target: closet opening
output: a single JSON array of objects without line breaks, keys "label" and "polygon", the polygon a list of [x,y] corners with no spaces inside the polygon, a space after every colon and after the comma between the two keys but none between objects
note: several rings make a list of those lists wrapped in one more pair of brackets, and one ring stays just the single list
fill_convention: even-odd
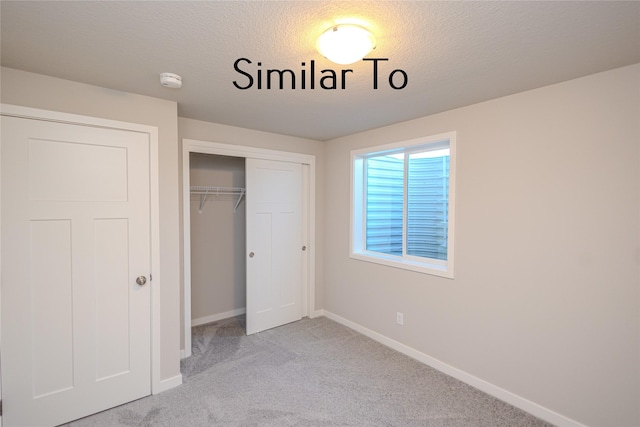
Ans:
[{"label": "closet opening", "polygon": [[307,317],[322,315],[315,310],[315,155],[187,139],[182,139],[183,273],[181,325],[182,337],[182,359],[192,355],[192,327],[244,314],[244,334],[253,334]]},{"label": "closet opening", "polygon": [[191,326],[193,327],[236,316],[246,314],[246,260],[244,255],[246,246],[245,158],[192,152],[189,156],[190,196],[190,239],[191,261]]}]

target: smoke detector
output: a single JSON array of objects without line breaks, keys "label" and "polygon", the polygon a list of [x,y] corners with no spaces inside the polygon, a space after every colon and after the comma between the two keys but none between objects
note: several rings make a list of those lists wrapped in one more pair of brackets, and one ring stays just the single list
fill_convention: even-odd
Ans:
[{"label": "smoke detector", "polygon": [[161,85],[167,87],[176,89],[181,88],[182,84],[182,76],[172,73],[165,72],[160,74],[160,81]]}]

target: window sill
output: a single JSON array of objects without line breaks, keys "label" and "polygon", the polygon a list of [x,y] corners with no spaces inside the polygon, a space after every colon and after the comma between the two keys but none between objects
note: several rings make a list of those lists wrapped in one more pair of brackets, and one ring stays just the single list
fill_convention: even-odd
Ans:
[{"label": "window sill", "polygon": [[453,268],[449,265],[440,265],[432,263],[416,261],[393,256],[376,253],[366,252],[360,253],[351,253],[350,258],[358,260],[392,267],[446,278],[453,279]]}]

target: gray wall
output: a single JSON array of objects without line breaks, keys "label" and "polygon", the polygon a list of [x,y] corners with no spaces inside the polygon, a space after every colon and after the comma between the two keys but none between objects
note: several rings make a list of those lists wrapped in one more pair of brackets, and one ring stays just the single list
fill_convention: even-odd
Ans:
[{"label": "gray wall", "polygon": [[[325,160],[325,200],[325,244],[325,309],[551,410],[590,426],[623,426],[640,425],[639,276],[638,266],[639,224],[640,66],[635,65],[326,142]],[[446,132],[456,131],[458,148],[455,247],[455,276],[452,280],[349,259],[350,150]],[[396,311],[404,311],[404,327],[395,324]]]},{"label": "gray wall", "polygon": [[[246,230],[245,199],[241,200],[236,212],[233,211],[239,196],[227,195],[207,196],[201,212],[199,196],[192,196],[190,205],[191,275],[191,319],[201,319],[240,309],[246,308],[246,262],[245,252]],[[190,182],[191,186],[245,187],[245,158],[190,153]]]},{"label": "gray wall", "polygon": [[169,379],[179,375],[179,343],[180,333],[177,327],[179,323],[179,296],[181,279],[179,258],[178,183],[177,105],[175,102],[127,93],[2,67],[1,72],[1,102],[10,104],[123,121],[154,126],[158,128],[159,141],[160,233],[160,269],[162,287],[161,300],[161,379]]}]

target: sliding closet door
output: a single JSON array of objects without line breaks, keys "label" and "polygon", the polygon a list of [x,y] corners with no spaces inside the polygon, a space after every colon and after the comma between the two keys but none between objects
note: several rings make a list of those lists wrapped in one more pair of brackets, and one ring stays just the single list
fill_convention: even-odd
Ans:
[{"label": "sliding closet door", "polygon": [[277,161],[252,159],[246,158],[247,216],[247,334],[252,334],[301,319],[302,262],[304,250],[302,240],[302,164]]}]

